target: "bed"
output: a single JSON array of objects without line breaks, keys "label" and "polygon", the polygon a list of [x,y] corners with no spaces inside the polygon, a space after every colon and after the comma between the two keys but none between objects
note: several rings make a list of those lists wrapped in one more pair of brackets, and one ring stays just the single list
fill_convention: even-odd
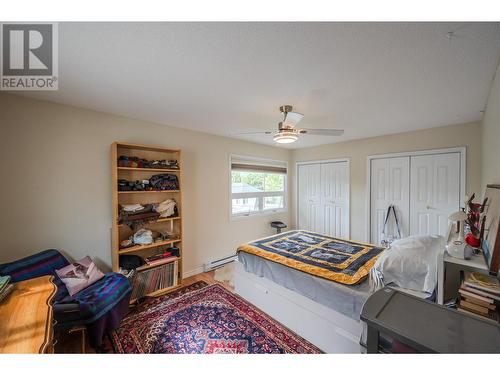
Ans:
[{"label": "bed", "polygon": [[[359,319],[361,308],[370,294],[370,289],[367,277],[370,269],[383,249],[372,245],[342,240],[305,231],[291,231],[257,240],[239,247],[235,271],[235,291],[240,295],[327,353],[359,353],[365,351],[360,344],[363,335],[364,325]],[[287,256],[283,257],[283,249],[292,245],[283,245],[283,242],[302,243],[297,236],[311,237],[303,247],[290,248]],[[321,250],[330,248],[334,249],[330,253],[342,255],[329,262]],[[311,258],[311,254],[319,256],[319,265]],[[297,259],[299,254],[308,256]],[[354,270],[351,266],[358,264]],[[344,250],[342,244],[347,245]]]}]

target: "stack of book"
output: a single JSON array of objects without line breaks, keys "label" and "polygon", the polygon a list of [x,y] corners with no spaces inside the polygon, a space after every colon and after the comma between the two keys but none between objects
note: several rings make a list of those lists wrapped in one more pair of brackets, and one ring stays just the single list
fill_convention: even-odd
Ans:
[{"label": "stack of book", "polygon": [[157,266],[153,268],[140,271],[137,268],[137,272],[132,281],[132,291],[131,300],[135,300],[143,297],[144,296],[159,290],[170,288],[177,285],[178,281],[178,261],[172,261],[172,262]]},{"label": "stack of book", "polygon": [[500,281],[494,277],[485,275],[475,272],[470,272],[466,271],[462,273],[462,283],[459,291],[460,297],[458,306],[458,310],[476,315],[495,322],[500,322]]},{"label": "stack of book", "polygon": [[13,289],[14,285],[10,283],[10,276],[0,276],[0,302],[6,298],[10,293]]}]

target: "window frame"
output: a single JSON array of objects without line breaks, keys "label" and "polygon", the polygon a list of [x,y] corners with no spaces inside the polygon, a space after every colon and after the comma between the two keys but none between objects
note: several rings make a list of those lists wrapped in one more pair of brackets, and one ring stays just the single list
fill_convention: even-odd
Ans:
[{"label": "window frame", "polygon": [[[250,217],[271,215],[278,213],[283,213],[288,211],[288,190],[289,174],[288,161],[282,160],[267,159],[243,155],[234,154],[230,154],[228,166],[229,166],[228,180],[229,184],[229,192],[228,196],[229,208],[228,212],[230,221],[235,220],[239,220]],[[287,171],[284,175],[284,188],[283,192],[259,192],[237,193],[232,193],[232,169],[233,159],[238,159],[257,164],[273,166],[280,166],[286,168]],[[259,202],[259,211],[241,213],[232,213],[232,203],[233,199],[243,199],[246,198],[257,198]],[[283,196],[283,208],[268,209],[264,209],[264,198],[273,196]]]}]

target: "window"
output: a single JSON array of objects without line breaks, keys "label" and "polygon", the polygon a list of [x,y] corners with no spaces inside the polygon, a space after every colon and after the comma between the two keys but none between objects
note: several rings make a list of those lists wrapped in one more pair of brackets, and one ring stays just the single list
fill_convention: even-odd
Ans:
[{"label": "window", "polygon": [[231,158],[231,216],[248,216],[252,214],[282,211],[286,210],[287,171],[285,162],[277,162],[253,159],[249,159],[233,156]]}]

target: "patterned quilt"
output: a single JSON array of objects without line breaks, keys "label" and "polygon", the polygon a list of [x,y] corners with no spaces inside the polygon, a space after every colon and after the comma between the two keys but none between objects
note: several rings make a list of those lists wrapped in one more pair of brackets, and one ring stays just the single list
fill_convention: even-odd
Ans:
[{"label": "patterned quilt", "polygon": [[384,249],[373,245],[339,239],[322,235],[312,232],[295,230],[286,232],[262,239],[240,246],[237,251],[252,254],[322,278],[348,285],[353,285],[361,282],[367,277],[377,258]]}]

